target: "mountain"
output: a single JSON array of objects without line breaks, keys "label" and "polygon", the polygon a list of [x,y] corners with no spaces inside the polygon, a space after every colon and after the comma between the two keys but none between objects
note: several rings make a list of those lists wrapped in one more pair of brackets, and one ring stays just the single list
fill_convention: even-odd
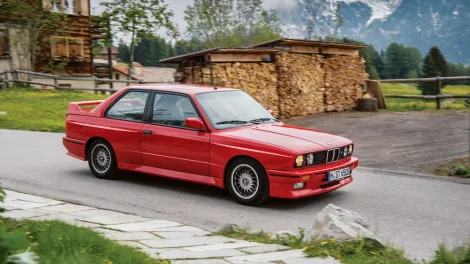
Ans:
[{"label": "mountain", "polygon": [[[362,41],[373,45],[377,49],[384,49],[392,42],[402,43],[407,46],[413,46],[418,47],[423,55],[427,53],[431,47],[437,45],[450,62],[470,64],[470,0],[298,0],[297,6],[290,9],[280,9],[276,10],[281,20],[282,28],[287,37],[305,38],[311,33],[316,36],[325,36],[333,34],[338,20],[338,12],[343,19],[343,24],[338,31],[338,36]],[[339,4],[339,12],[336,8]]]}]

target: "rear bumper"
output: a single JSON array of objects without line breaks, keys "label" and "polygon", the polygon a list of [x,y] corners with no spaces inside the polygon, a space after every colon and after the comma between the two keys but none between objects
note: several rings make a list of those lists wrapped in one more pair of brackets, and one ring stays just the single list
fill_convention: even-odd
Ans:
[{"label": "rear bumper", "polygon": [[[351,158],[329,164],[321,165],[305,169],[299,170],[285,171],[267,170],[270,187],[270,197],[289,199],[294,199],[316,195],[333,191],[338,189],[352,182],[353,178],[352,176],[336,182],[329,183],[327,179],[327,172],[334,170],[349,167],[353,170],[358,166],[358,159],[353,157]],[[293,184],[305,182],[305,188],[294,190]],[[310,176],[310,180],[302,180],[302,176]]]},{"label": "rear bumper", "polygon": [[86,143],[87,142],[79,140],[66,137],[63,137],[63,144],[64,146],[67,150],[67,155],[68,155],[81,160],[86,161],[86,155],[85,151]]}]

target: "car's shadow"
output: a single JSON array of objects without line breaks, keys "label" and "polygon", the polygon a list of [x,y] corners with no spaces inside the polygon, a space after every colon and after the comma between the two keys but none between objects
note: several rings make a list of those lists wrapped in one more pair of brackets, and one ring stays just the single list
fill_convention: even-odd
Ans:
[{"label": "car's shadow", "polygon": [[[124,182],[127,184],[140,185],[142,186],[180,193],[190,194],[194,196],[205,197],[211,199],[215,199],[238,205],[230,196],[226,190],[212,186],[196,183],[145,174],[125,171],[127,172],[121,172],[119,178],[112,181]],[[341,200],[346,199],[348,193],[341,190],[338,190],[333,192],[299,199],[286,199],[270,198],[269,201],[258,208],[263,209],[287,210],[300,209],[314,205],[319,206],[325,206],[333,200]],[[93,174],[88,170],[77,170],[76,174],[87,177],[94,178]]]}]

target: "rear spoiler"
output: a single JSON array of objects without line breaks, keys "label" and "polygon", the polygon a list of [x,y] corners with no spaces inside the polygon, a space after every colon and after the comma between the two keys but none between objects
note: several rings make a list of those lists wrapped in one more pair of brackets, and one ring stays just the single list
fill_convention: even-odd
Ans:
[{"label": "rear spoiler", "polygon": [[[80,113],[85,114],[88,112],[89,112],[98,105],[102,103],[105,100],[98,100],[94,101],[88,101],[76,102],[72,102],[68,104],[68,108],[67,113],[71,113],[78,114]],[[93,107],[86,107],[88,106],[95,106]]]}]

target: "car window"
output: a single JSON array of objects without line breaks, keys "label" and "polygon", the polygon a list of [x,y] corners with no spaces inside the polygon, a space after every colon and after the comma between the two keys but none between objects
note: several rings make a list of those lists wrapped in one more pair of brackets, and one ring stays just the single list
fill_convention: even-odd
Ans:
[{"label": "car window", "polygon": [[157,124],[174,126],[181,127],[185,127],[185,118],[197,118],[199,117],[196,111],[189,98],[185,96],[170,94],[156,94],[155,97],[153,110],[152,123]]},{"label": "car window", "polygon": [[106,117],[110,118],[126,120],[133,121],[143,121],[144,114],[146,102],[149,95],[149,92],[136,91],[134,92],[130,92],[126,94],[115,103],[107,112]]}]

